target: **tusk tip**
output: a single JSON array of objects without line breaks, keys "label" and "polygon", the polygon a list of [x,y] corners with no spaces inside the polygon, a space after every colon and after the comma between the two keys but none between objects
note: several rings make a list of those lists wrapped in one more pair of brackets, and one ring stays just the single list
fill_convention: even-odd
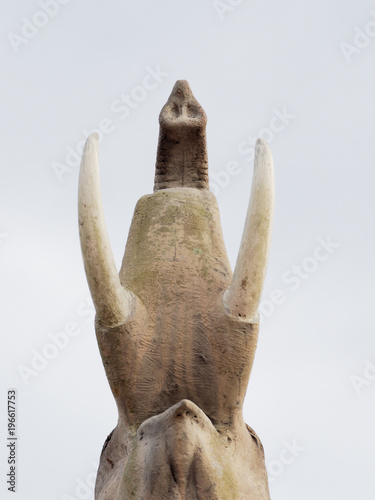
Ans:
[{"label": "tusk tip", "polygon": [[87,137],[85,145],[82,154],[81,166],[80,171],[80,184],[81,182],[85,183],[87,180],[87,175],[91,172],[99,169],[98,163],[99,151],[99,137],[97,133],[93,132]]},{"label": "tusk tip", "polygon": [[84,151],[86,152],[90,151],[91,148],[97,149],[99,144],[99,135],[95,132],[91,132],[87,138],[85,145]]},{"label": "tusk tip", "polygon": [[99,136],[97,132],[93,132],[88,135],[87,142],[91,141],[92,142],[99,142]]},{"label": "tusk tip", "polygon": [[255,160],[254,165],[255,169],[260,167],[263,169],[267,167],[272,169],[272,165],[273,163],[271,150],[267,141],[262,138],[258,138],[256,142],[255,149]]},{"label": "tusk tip", "polygon": [[261,154],[262,152],[266,153],[266,152],[270,153],[270,147],[267,141],[261,137],[257,139],[256,144],[256,154]]}]

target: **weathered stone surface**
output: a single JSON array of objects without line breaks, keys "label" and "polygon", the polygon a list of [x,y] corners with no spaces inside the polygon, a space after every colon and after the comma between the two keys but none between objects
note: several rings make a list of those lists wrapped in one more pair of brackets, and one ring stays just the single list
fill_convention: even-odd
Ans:
[{"label": "weathered stone surface", "polygon": [[162,109],[159,118],[160,128],[156,167],[154,190],[176,187],[193,187],[201,189],[209,189],[208,180],[208,164],[205,129],[207,121],[205,112],[193,95],[187,81],[177,81],[167,102]]},{"label": "weathered stone surface", "polygon": [[103,219],[99,186],[97,140],[94,136],[88,139],[81,167],[79,204],[81,245],[89,284],[97,312],[96,323],[97,338],[106,373],[119,411],[118,424],[104,446],[98,473],[95,499],[100,500],[159,500],[168,499],[191,500],[269,500],[267,477],[262,446],[257,436],[243,421],[242,408],[257,343],[258,327],[256,311],[259,303],[268,252],[273,205],[272,159],[265,141],[258,142],[252,196],[238,260],[233,278],[224,245],[217,204],[214,195],[208,189],[205,131],[206,117],[185,81],[178,81],[162,111],[154,193],[141,198],[136,206],[121,269],[117,275]]}]

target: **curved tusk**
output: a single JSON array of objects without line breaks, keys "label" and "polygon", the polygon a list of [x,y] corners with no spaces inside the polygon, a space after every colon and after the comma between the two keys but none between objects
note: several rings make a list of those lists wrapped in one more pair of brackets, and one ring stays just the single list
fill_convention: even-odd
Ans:
[{"label": "curved tusk", "polygon": [[223,298],[225,308],[230,315],[244,318],[256,321],[266,270],[270,245],[274,206],[274,182],[272,154],[268,145],[264,139],[258,139],[256,144],[253,177],[251,195],[240,248],[232,281]]},{"label": "curved tusk", "polygon": [[86,142],[82,157],[79,180],[78,208],[79,212],[79,227],[81,247],[86,275],[98,318],[101,324],[109,326],[114,326],[125,322],[133,310],[135,296],[122,287],[116,268],[108,237],[103,214],[99,175],[98,145],[99,141],[98,135],[94,133],[89,136]]}]

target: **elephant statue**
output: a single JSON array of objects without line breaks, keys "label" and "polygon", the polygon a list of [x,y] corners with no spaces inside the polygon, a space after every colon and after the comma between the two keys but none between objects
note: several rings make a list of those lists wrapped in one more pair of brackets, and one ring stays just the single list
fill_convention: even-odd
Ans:
[{"label": "elephant statue", "polygon": [[185,80],[176,82],[159,118],[160,128],[153,193],[143,196],[136,204],[120,272],[116,268],[104,221],[99,180],[98,137],[95,133],[88,137],[83,153],[79,182],[79,224],[81,245],[86,275],[96,311],[96,335],[107,378],[118,408],[118,424],[106,440],[102,451],[95,489],[95,500],[270,500],[263,447],[256,433],[244,422],[242,409],[257,343],[259,324],[258,308],[268,259],[274,202],[273,161],[266,140],[257,139],[251,195],[237,262],[233,274],[225,249],[216,197],[209,189],[206,141],[206,115]]}]

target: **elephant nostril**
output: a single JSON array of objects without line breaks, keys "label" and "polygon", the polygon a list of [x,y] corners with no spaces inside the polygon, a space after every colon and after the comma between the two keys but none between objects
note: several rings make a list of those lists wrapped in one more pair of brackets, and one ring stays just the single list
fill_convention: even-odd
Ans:
[{"label": "elephant nostril", "polygon": [[173,107],[171,109],[171,115],[175,118],[176,118],[180,115],[180,111],[178,105],[174,103]]},{"label": "elephant nostril", "polygon": [[188,105],[187,108],[187,116],[191,118],[199,118],[199,115],[202,114],[198,112],[200,111],[199,108],[196,106]]}]

